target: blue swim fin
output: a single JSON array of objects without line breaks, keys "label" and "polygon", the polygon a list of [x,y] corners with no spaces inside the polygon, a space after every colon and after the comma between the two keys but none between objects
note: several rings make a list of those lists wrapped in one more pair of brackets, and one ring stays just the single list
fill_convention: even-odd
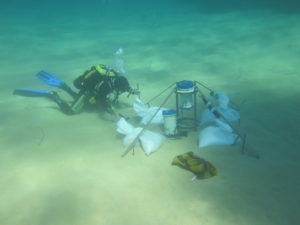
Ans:
[{"label": "blue swim fin", "polygon": [[37,78],[46,83],[49,85],[57,87],[62,88],[67,85],[64,83],[66,82],[64,82],[60,80],[55,76],[54,75],[49,73],[50,72],[44,71],[43,70],[41,71],[36,75],[37,77]]},{"label": "blue swim fin", "polygon": [[37,78],[46,83],[49,85],[57,87],[65,91],[75,99],[77,99],[78,95],[78,94],[71,89],[66,83],[60,80],[54,75],[49,73],[49,72],[41,70],[37,75],[36,74]]},{"label": "blue swim fin", "polygon": [[43,90],[27,89],[15,89],[13,92],[14,95],[18,95],[28,97],[45,97],[52,98],[58,94],[54,91],[48,90]]}]

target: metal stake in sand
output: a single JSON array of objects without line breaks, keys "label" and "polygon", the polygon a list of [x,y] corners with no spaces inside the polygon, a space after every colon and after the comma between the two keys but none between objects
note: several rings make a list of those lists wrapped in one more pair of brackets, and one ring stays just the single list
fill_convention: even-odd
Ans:
[{"label": "metal stake in sand", "polygon": [[139,138],[139,137],[143,132],[150,124],[151,122],[163,106],[171,96],[173,92],[172,90],[170,93],[164,100],[157,110],[153,115],[146,125],[144,127],[137,135],[130,145],[128,146],[126,150],[122,155],[122,157],[126,156],[134,147]]}]

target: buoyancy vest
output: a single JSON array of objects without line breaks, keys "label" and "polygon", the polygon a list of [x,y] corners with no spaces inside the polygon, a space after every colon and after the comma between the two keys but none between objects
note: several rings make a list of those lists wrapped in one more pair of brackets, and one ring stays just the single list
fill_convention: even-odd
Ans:
[{"label": "buoyancy vest", "polygon": [[101,64],[94,66],[90,69],[86,71],[80,76],[74,80],[74,86],[79,89],[92,90],[96,88],[99,89],[103,82],[110,82],[110,78],[118,76],[117,72],[111,68],[105,65]]}]

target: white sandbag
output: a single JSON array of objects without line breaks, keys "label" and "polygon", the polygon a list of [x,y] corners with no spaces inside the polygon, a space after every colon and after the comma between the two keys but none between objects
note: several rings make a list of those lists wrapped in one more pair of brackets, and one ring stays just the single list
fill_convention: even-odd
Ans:
[{"label": "white sandbag", "polygon": [[126,135],[132,132],[135,128],[122,117],[117,123],[117,132],[122,133],[120,134]]},{"label": "white sandbag", "polygon": [[226,109],[228,108],[228,105],[230,101],[229,96],[224,92],[219,92],[216,94],[218,101],[218,103],[221,108]]},{"label": "white sandbag", "polygon": [[124,139],[123,140],[123,146],[127,148],[134,140],[141,130],[143,128],[135,128],[123,118],[121,118],[117,123],[117,132],[121,133],[121,134],[125,135]]},{"label": "white sandbag", "polygon": [[133,104],[133,107],[135,111],[140,117],[144,117],[145,116],[147,112],[149,107],[142,102],[139,98],[136,98]]},{"label": "white sandbag", "polygon": [[157,133],[148,130],[144,130],[142,134],[141,134],[139,138],[141,142],[142,146],[143,149],[146,155],[149,155],[154,152],[158,150],[162,144],[165,138],[161,135]]},{"label": "white sandbag", "polygon": [[232,108],[229,106],[230,100],[228,95],[224,92],[219,92],[218,94],[217,92],[218,105],[215,109],[220,113],[221,113],[224,118],[229,121],[236,121],[240,119],[240,113],[236,110]]},{"label": "white sandbag", "polygon": [[[224,117],[226,121],[236,121],[240,120],[240,114],[237,110],[230,108],[225,109],[220,107],[215,107],[211,110],[216,110]],[[216,123],[215,120],[218,119],[212,112],[212,111],[207,108],[202,112],[202,113],[200,121],[200,126],[202,126],[210,124],[214,124]]]},{"label": "white sandbag", "polygon": [[163,124],[164,122],[163,118],[162,111],[166,109],[160,109],[159,111],[152,120],[150,119],[153,117],[153,116],[157,111],[159,107],[150,107],[145,115],[141,120],[140,122],[143,126],[144,125],[148,124],[150,120],[151,120],[151,124]]},{"label": "white sandbag", "polygon": [[238,135],[234,133],[230,126],[222,121],[218,120],[215,121],[219,125],[217,126],[210,126],[205,128],[200,132],[199,137],[198,146],[200,147],[204,147],[216,145],[230,145],[234,144],[237,141]]},{"label": "white sandbag", "polygon": [[214,115],[210,109],[206,108],[202,113],[200,121],[200,126],[204,126],[210,124],[215,124],[215,120],[217,119],[215,115]]},{"label": "white sandbag", "polygon": [[[133,106],[134,110],[141,118],[140,124],[144,125],[148,124],[151,119],[155,113],[156,113],[159,108],[160,107],[149,107],[142,102],[139,98],[136,98],[134,103]],[[163,124],[164,122],[163,116],[162,113],[165,108],[161,108],[154,118],[152,119],[151,124]]]},{"label": "white sandbag", "polygon": [[[222,92],[215,94],[215,95],[218,100],[218,106],[212,108],[211,110],[207,108],[203,111],[202,116],[201,114],[200,125],[202,126],[210,124],[214,124],[216,119],[220,119],[221,118],[217,118],[212,112],[212,111],[217,110],[217,112],[219,112],[226,121],[236,121],[240,120],[240,113],[236,110],[230,107],[229,106],[230,99],[229,98],[227,94],[223,92]],[[212,103],[207,103],[210,104]]]},{"label": "white sandbag", "polygon": [[162,144],[165,138],[161,135],[157,133],[151,131],[145,130],[140,134],[140,132],[142,131],[142,128],[138,127],[139,128],[135,128],[130,124],[123,118],[121,118],[117,123],[117,131],[125,136],[123,140],[123,146],[127,148],[134,141],[138,134],[139,134],[141,135],[139,137],[139,141],[136,142],[136,146],[140,144],[146,155],[149,155],[154,152],[158,150],[158,149]]},{"label": "white sandbag", "polygon": [[240,120],[240,113],[236,110],[232,108],[228,107],[229,108],[225,109],[221,107],[216,107],[215,109],[228,121],[236,121]]},{"label": "white sandbag", "polygon": [[227,131],[232,133],[233,131],[232,127],[224,121],[219,119],[216,119],[216,124],[220,127],[226,131]]},{"label": "white sandbag", "polygon": [[[123,146],[127,148],[130,144],[132,144],[135,139],[140,132],[141,132],[142,128],[134,128],[131,132],[126,135],[123,140]],[[139,144],[139,142],[134,143],[138,146]]]}]

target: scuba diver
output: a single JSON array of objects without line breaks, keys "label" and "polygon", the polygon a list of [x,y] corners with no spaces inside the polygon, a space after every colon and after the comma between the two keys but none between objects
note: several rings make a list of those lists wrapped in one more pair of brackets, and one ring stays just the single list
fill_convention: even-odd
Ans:
[{"label": "scuba diver", "polygon": [[45,71],[41,71],[36,75],[38,79],[50,85],[61,89],[67,92],[74,100],[70,103],[62,99],[61,99],[57,92],[50,90],[20,89],[15,89],[12,94],[28,97],[45,97],[57,103],[57,104],[62,112],[68,115],[78,114],[84,109],[94,109],[99,107],[104,109],[111,114],[116,115],[114,109],[114,105],[117,101],[120,94],[126,92],[129,94],[139,95],[139,90],[131,88],[126,77],[120,75],[114,70],[106,65],[100,64],[92,67],[74,80],[73,83],[75,87],[80,90],[77,92],[73,91],[66,83],[60,80],[55,76]]}]

